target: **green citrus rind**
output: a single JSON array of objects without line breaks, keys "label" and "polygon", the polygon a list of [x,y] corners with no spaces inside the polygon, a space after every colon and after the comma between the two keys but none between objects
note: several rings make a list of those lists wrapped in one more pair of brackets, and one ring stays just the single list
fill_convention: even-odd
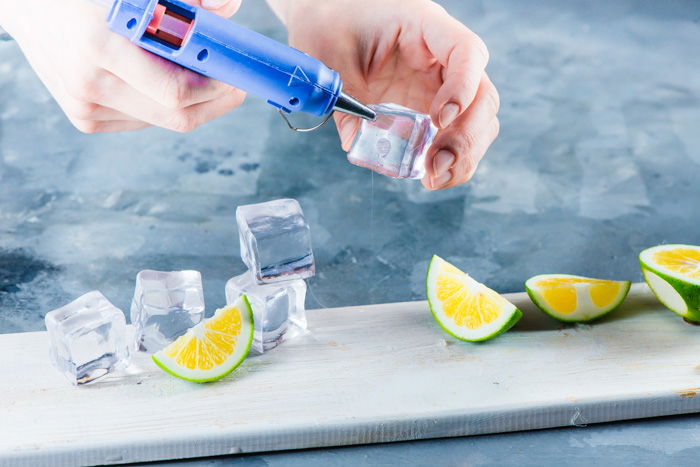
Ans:
[{"label": "green citrus rind", "polygon": [[522,312],[511,303],[512,309],[504,313],[506,318],[502,320],[502,324],[494,330],[483,335],[474,335],[473,331],[469,333],[473,335],[468,336],[458,333],[456,329],[452,329],[450,326],[443,323],[437,310],[437,305],[433,303],[431,289],[431,271],[435,266],[438,261],[445,261],[437,255],[433,255],[430,262],[426,276],[426,295],[431,313],[433,317],[438,324],[445,332],[454,337],[461,340],[471,342],[482,342],[493,338],[507,331],[515,325],[522,318]]},{"label": "green citrus rind", "polygon": [[588,323],[599,319],[617,309],[622,303],[629,292],[631,285],[631,281],[615,281],[624,283],[624,287],[617,299],[607,307],[600,308],[583,318],[572,318],[570,315],[558,313],[538,297],[534,289],[529,283],[544,276],[579,277],[583,278],[583,276],[574,276],[566,274],[542,274],[531,277],[524,282],[524,287],[532,302],[543,312],[549,316],[559,321],[569,323]]},{"label": "green citrus rind", "polygon": [[[645,249],[639,255],[640,266],[648,286],[660,302],[670,310],[689,321],[700,323],[700,285],[683,278],[681,274],[676,274],[666,271],[652,263],[649,258],[645,259],[644,255],[650,257],[652,253],[667,249],[686,248],[700,251],[700,246],[681,244],[670,244],[666,245],[659,245]],[[663,284],[656,281],[653,275],[662,280],[669,287],[677,293],[683,305],[679,304],[676,297],[670,296],[668,290],[663,290]]]},{"label": "green citrus rind", "polygon": [[[216,381],[226,376],[238,368],[248,355],[253,341],[254,319],[251,305],[246,295],[242,295],[238,302],[234,305],[240,309],[245,308],[247,313],[242,313],[242,318],[247,317],[243,325],[248,327],[249,331],[245,345],[237,360],[231,366],[220,373],[206,378],[191,378],[184,375],[180,374],[157,358],[160,352],[152,355],[152,359],[160,369],[173,376],[186,381],[197,383],[204,383]],[[241,307],[242,303],[246,307]]]}]

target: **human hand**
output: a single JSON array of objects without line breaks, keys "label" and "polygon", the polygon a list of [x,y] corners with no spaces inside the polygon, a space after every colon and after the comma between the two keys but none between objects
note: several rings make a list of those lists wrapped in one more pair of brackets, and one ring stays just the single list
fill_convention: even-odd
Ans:
[{"label": "human hand", "polygon": [[[273,5],[287,23],[291,45],[319,59],[339,73],[344,83],[344,90],[364,103],[394,102],[431,115],[433,121],[440,129],[426,157],[426,175],[422,182],[427,189],[443,189],[466,182],[471,178],[479,162],[499,132],[498,110],[500,96],[484,70],[488,60],[488,52],[482,40],[438,5],[428,0],[338,0],[310,3],[306,0],[292,0],[281,6],[279,0],[271,0]],[[359,118],[336,112],[335,118],[344,151],[348,151],[360,124]]]},{"label": "human hand", "polygon": [[[186,69],[142,49],[123,37],[109,30],[105,20],[106,10],[85,0],[35,0],[31,2],[8,0],[0,0],[1,25],[13,36],[33,68],[74,126],[84,133],[125,131],[138,129],[153,125],[181,132],[190,131],[240,105],[246,96],[244,92]],[[223,16],[231,16],[240,7],[240,0],[194,0],[189,2],[205,7]]]}]

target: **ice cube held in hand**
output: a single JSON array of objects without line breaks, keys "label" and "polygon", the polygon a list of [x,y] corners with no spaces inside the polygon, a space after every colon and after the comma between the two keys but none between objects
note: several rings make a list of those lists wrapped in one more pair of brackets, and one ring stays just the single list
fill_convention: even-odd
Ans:
[{"label": "ice cube held in hand", "polygon": [[364,167],[387,176],[395,178],[421,179],[425,174],[425,156],[437,132],[437,127],[433,125],[429,115],[423,114],[396,104],[385,103],[378,105],[369,105],[372,109],[376,111],[377,117],[375,121],[363,120],[347,157],[352,164]]},{"label": "ice cube held in hand", "polygon": [[134,295],[131,306],[131,321],[135,328],[135,348],[139,350],[154,353],[160,350],[172,342],[202,320],[205,309],[201,276],[199,272],[190,270],[169,272],[148,270],[144,270],[137,273]]},{"label": "ice cube held in hand", "polygon": [[126,321],[123,312],[112,304],[98,291],[92,291],[64,306],[47,313],[45,320],[50,340],[50,353],[53,364],[72,383],[76,385],[88,384],[113,371],[126,366],[129,354],[126,336]]},{"label": "ice cube held in hand", "polygon": [[246,294],[252,308],[254,316],[254,334],[253,349],[261,353],[277,346],[284,340],[288,340],[305,332],[307,325],[304,305],[305,303],[306,285],[304,281],[299,279],[279,283],[267,284],[258,284],[249,270],[248,272],[229,280],[225,286],[227,304],[233,304],[242,294]]},{"label": "ice cube held in hand", "polygon": [[293,199],[279,199],[263,203],[240,206],[235,210],[239,233],[241,256],[245,264],[254,275],[258,283],[271,283],[295,279],[303,279],[314,276],[315,271],[314,258],[311,246],[310,231],[299,203]]}]

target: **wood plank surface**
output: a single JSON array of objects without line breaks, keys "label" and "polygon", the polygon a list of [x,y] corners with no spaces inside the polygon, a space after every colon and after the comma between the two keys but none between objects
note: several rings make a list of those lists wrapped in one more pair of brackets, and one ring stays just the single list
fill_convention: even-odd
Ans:
[{"label": "wood plank surface", "polygon": [[425,301],[308,311],[310,333],[266,354],[248,358],[237,371],[217,383],[200,385],[181,381],[163,373],[143,354],[137,355],[127,374],[110,376],[91,386],[73,388],[49,364],[46,332],[0,335],[0,465],[50,466],[132,462],[250,452],[370,443],[535,429],[700,411],[700,328],[687,324],[660,304],[643,284],[635,284],[622,307],[595,325],[564,326],[534,309],[525,293],[506,296],[525,312],[522,320],[512,331],[491,341],[477,344],[458,341],[437,328]]}]

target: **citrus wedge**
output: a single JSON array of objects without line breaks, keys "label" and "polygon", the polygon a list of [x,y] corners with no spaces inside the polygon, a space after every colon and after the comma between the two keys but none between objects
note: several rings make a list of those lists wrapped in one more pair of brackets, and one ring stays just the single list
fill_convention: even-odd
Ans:
[{"label": "citrus wedge", "polygon": [[218,309],[212,317],[197,324],[169,345],[152,356],[155,363],[165,371],[181,379],[199,383],[217,380],[225,376],[239,366],[248,354],[253,338],[253,315],[247,296],[243,295],[231,306]]},{"label": "citrus wedge", "polygon": [[654,294],[666,307],[689,321],[700,322],[700,246],[673,244],[652,247],[642,251],[639,256],[641,268],[647,283]]},{"label": "citrus wedge", "polygon": [[620,281],[604,280],[564,274],[544,274],[532,277],[526,281],[525,288],[532,301],[543,311],[554,318],[566,322],[587,322],[599,318],[617,308],[622,303],[628,292],[632,282],[626,281]]},{"label": "citrus wedge", "polygon": [[504,332],[514,325],[521,317],[522,313],[512,304],[499,294],[473,279],[468,275],[438,256],[433,256],[429,265],[426,282],[427,296],[431,311],[435,319],[446,332],[460,339],[470,341],[483,341],[494,337]]}]

